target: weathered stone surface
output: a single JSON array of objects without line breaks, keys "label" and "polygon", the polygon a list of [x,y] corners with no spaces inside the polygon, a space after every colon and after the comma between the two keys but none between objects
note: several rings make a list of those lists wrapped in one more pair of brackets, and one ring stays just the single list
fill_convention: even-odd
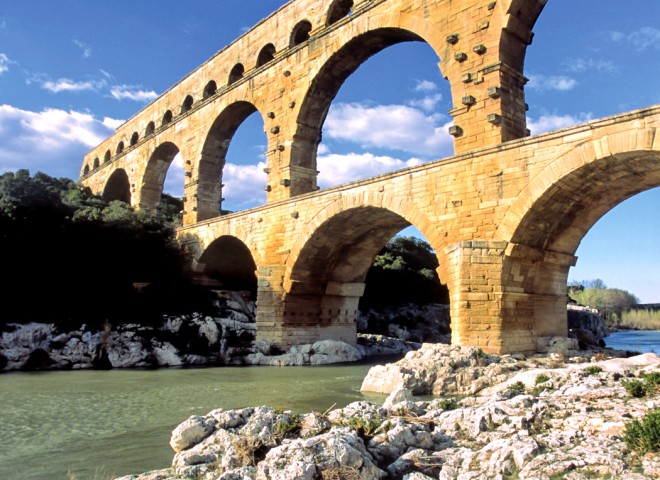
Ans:
[{"label": "weathered stone surface", "polygon": [[216,422],[212,419],[196,416],[190,418],[178,426],[172,433],[170,441],[170,445],[175,452],[179,452],[197,444],[211,434],[215,428]]}]

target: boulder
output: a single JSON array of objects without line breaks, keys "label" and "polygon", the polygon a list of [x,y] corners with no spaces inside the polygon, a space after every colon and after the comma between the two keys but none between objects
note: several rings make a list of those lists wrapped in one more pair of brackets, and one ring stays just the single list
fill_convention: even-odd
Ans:
[{"label": "boulder", "polygon": [[187,420],[180,424],[176,428],[172,433],[170,441],[170,445],[175,452],[180,452],[193,446],[199,443],[211,434],[215,430],[216,423],[213,418],[197,416],[192,416]]}]

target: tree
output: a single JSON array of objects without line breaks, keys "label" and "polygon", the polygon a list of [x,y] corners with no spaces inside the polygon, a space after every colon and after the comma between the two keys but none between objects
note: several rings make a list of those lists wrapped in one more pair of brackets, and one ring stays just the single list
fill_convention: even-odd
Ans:
[{"label": "tree", "polygon": [[396,237],[389,241],[376,257],[367,275],[365,291],[360,303],[360,308],[364,309],[377,306],[394,305],[406,302],[421,304],[432,303],[448,303],[449,299],[446,287],[442,286],[436,272],[438,262],[435,253],[427,242],[415,237]]},{"label": "tree", "polygon": [[577,303],[597,309],[605,321],[609,324],[616,325],[621,321],[623,311],[630,310],[635,304],[639,303],[639,299],[633,294],[624,290],[613,288],[607,288],[602,280],[598,279],[596,280],[580,282],[576,285],[569,285],[569,296],[577,302]]}]

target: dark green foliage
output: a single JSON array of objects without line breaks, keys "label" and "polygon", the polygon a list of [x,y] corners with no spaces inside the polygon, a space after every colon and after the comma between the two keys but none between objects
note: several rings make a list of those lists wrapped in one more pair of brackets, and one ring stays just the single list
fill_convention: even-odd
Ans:
[{"label": "dark green foliage", "polygon": [[414,237],[394,237],[376,257],[366,277],[366,286],[364,294],[360,301],[360,310],[374,307],[396,305],[406,302],[419,304],[436,303],[449,304],[449,298],[447,288],[442,286],[436,272],[438,265],[437,257],[427,242]]},{"label": "dark green foliage", "polygon": [[540,374],[536,377],[535,382],[536,385],[538,385],[546,382],[551,379],[550,378],[548,375],[544,374]]},{"label": "dark green foliage", "polygon": [[602,280],[598,279],[592,281],[572,282],[568,286],[568,293],[571,298],[579,304],[589,306],[598,310],[600,314],[608,325],[619,325],[622,319],[623,313],[631,309],[630,308],[639,303],[639,299],[633,294],[624,290],[613,288],[608,288]]},{"label": "dark green foliage", "polygon": [[633,379],[628,381],[622,381],[622,385],[623,385],[629,395],[636,398],[643,398],[646,394],[646,390],[643,382],[637,379]]},{"label": "dark green foliage", "polygon": [[[32,177],[27,170],[20,170],[15,173],[9,172],[0,176],[0,257],[3,273],[0,287],[6,300],[2,323],[37,321],[55,322],[64,329],[85,323],[98,328],[107,320],[149,322],[161,313],[178,313],[186,307],[176,300],[186,282],[183,272],[185,257],[175,240],[172,225],[155,217],[132,210],[127,204],[117,201],[107,203],[70,179],[56,179],[39,172]],[[151,284],[142,292],[135,288],[135,284]]]},{"label": "dark green foliage", "polygon": [[439,408],[445,411],[456,410],[459,406],[458,402],[453,398],[444,398],[439,401],[437,405],[438,407]]},{"label": "dark green foliage", "polygon": [[514,383],[509,386],[509,390],[513,391],[515,395],[521,395],[525,393],[525,384],[519,381]]},{"label": "dark green foliage", "polygon": [[642,454],[649,452],[656,452],[660,451],[660,409],[656,408],[648,412],[639,420],[635,419],[627,423],[625,427],[623,438],[628,447],[632,450]]}]

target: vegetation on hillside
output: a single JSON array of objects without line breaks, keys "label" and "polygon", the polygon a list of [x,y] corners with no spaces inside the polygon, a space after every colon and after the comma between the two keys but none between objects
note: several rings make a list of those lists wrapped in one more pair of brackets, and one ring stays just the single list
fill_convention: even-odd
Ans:
[{"label": "vegetation on hillside", "polygon": [[437,257],[429,244],[421,239],[413,237],[396,237],[389,241],[376,257],[372,266],[367,274],[365,291],[360,303],[361,310],[381,306],[391,306],[406,302],[421,304],[436,303],[449,304],[449,297],[447,288],[441,284],[436,271],[438,264]]},{"label": "vegetation on hillside", "polygon": [[[133,211],[129,205],[118,201],[106,202],[72,180],[52,177],[39,172],[32,177],[26,169],[0,175],[0,260],[3,271],[1,285],[4,300],[1,323],[36,321],[96,325],[115,320],[148,322],[163,313],[189,308],[183,304],[195,300],[195,295],[181,293],[192,289],[185,277],[186,256],[175,241],[173,223],[178,212],[175,206],[163,210],[174,213],[167,218],[162,212],[159,217]],[[135,284],[150,284],[141,293]]]}]

